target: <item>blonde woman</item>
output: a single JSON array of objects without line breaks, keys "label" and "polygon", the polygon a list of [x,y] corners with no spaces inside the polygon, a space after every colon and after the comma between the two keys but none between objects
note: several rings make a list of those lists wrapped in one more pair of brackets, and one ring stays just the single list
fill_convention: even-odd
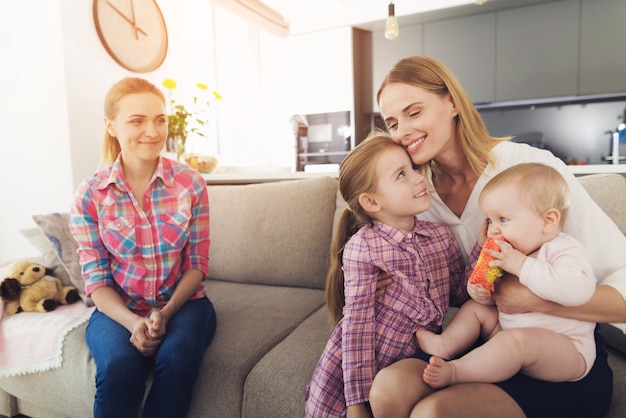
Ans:
[{"label": "blonde woman", "polygon": [[[481,117],[456,78],[444,65],[432,58],[417,55],[403,58],[393,66],[381,84],[377,97],[383,119],[394,141],[404,146],[414,163],[420,166],[434,189],[431,208],[419,218],[446,223],[456,238],[465,260],[469,257],[484,221],[484,215],[478,205],[478,196],[489,179],[510,166],[528,162],[537,162],[553,167],[566,179],[571,195],[571,205],[563,231],[581,241],[589,251],[594,274],[598,281],[594,294],[588,302],[580,306],[570,307],[541,299],[520,283],[516,276],[506,275],[501,278],[494,297],[499,310],[506,313],[537,312],[592,322],[626,322],[626,260],[623,256],[626,239],[609,217],[597,206],[562,161],[547,151],[490,136]],[[610,406],[612,393],[612,376],[601,341],[597,335],[597,357],[589,373],[580,381],[559,383],[541,381],[518,373],[512,378],[496,384],[472,383],[452,385],[421,399],[425,362],[415,359],[403,360],[379,372],[373,384],[370,401],[376,416],[446,417],[551,417],[560,416],[588,418],[603,416]],[[392,280],[382,277],[379,287]]]},{"label": "blonde woman", "polygon": [[153,381],[143,409],[143,417],[184,417],[187,413],[203,353],[213,337],[216,326],[215,312],[202,283],[208,274],[209,226],[208,194],[205,180],[190,167],[159,156],[167,138],[167,120],[164,94],[147,80],[132,77],[121,80],[111,87],[105,98],[103,158],[108,166],[79,184],[71,212],[70,229],[77,242],[86,293],[96,305],[86,331],[86,341],[96,366],[96,392],[93,417],[121,417],[136,418],[143,400],[149,373],[154,368]]}]

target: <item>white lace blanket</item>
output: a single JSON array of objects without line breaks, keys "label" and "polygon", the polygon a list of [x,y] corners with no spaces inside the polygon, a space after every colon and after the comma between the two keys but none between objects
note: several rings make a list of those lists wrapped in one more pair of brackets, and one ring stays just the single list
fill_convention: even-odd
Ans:
[{"label": "white lace blanket", "polygon": [[0,377],[11,376],[41,372],[60,367],[63,360],[63,342],[66,334],[89,319],[94,308],[86,306],[81,300],[73,304],[61,306],[50,312],[45,313],[23,312],[13,315],[7,315],[2,305],[0,308],[4,314],[0,321]]},{"label": "white lace blanket", "polygon": [[[21,312],[14,315],[7,315],[3,301],[0,299],[0,377],[12,376],[40,372],[60,367],[63,360],[63,342],[66,335],[72,330],[88,320],[94,308],[88,307],[81,301],[68,305],[63,305],[50,312],[44,313]],[[0,283],[5,277],[6,272],[11,262],[0,262]],[[35,261],[43,263],[41,258],[29,257]]]}]

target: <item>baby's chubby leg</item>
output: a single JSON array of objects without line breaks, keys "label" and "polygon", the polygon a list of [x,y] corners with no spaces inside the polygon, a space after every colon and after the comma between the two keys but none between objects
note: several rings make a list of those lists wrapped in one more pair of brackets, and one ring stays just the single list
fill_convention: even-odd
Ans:
[{"label": "baby's chubby leg", "polygon": [[423,375],[424,381],[434,389],[441,388],[456,383],[479,382],[497,382],[505,380],[520,372],[536,379],[555,382],[570,381],[580,378],[586,370],[586,362],[570,339],[557,333],[539,328],[515,328],[499,332],[489,341],[460,358],[448,362],[438,357],[432,357]]},{"label": "baby's chubby leg", "polygon": [[423,328],[419,328],[416,333],[416,337],[419,347],[423,352],[437,356],[446,359],[451,359],[468,349],[475,343],[479,336],[485,339],[488,339],[500,330],[497,309],[492,305],[483,305],[470,299],[464,304],[460,308],[442,334],[436,334]]},{"label": "baby's chubby leg", "polygon": [[443,334],[437,334],[422,327],[417,330],[416,337],[420,349],[424,352],[435,356],[439,356],[444,359],[450,359],[454,357],[455,348],[458,341]]}]

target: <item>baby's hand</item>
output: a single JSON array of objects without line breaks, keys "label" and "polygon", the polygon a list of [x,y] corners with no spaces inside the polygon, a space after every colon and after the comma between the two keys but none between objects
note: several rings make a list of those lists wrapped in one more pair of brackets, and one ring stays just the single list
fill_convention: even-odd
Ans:
[{"label": "baby's hand", "polygon": [[467,289],[469,294],[471,298],[479,303],[484,304],[493,304],[492,297],[492,292],[487,289],[480,283],[474,284],[468,283]]},{"label": "baby's hand", "polygon": [[519,277],[523,265],[527,257],[525,254],[519,251],[506,241],[499,240],[495,240],[499,248],[499,252],[489,250],[488,254],[492,255],[495,259],[489,263],[489,267],[499,267],[505,271]]}]

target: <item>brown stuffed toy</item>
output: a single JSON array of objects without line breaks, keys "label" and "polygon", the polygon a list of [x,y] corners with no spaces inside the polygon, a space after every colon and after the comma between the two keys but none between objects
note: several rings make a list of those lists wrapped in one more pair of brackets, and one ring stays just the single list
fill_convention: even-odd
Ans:
[{"label": "brown stuffed toy", "polygon": [[7,304],[7,314],[11,315],[22,311],[27,312],[48,312],[54,310],[58,305],[73,303],[80,299],[77,289],[72,286],[63,286],[60,279],[50,275],[50,270],[42,265],[30,260],[16,260],[10,267],[6,277],[0,284],[0,298]]}]

